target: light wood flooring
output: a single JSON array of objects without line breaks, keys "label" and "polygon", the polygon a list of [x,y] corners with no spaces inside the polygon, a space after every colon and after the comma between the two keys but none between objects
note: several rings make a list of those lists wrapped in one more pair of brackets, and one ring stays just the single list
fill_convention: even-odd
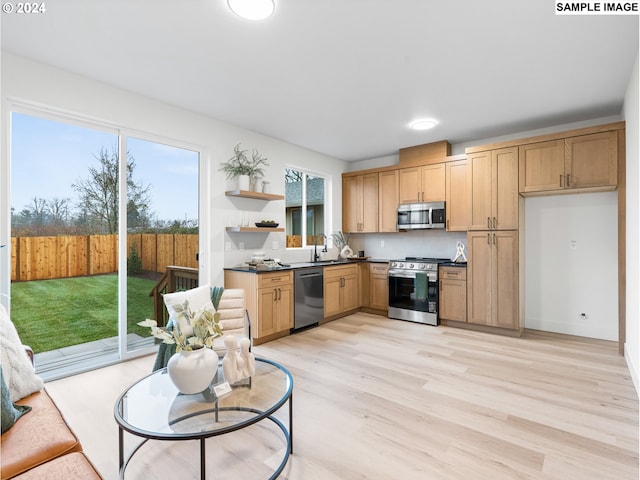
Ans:
[{"label": "light wood flooring", "polygon": [[[440,326],[432,327],[360,313],[253,348],[255,353],[286,365],[294,377],[294,453],[280,478],[294,480],[397,479],[574,479],[615,480],[638,479],[638,399],[623,358],[617,354],[616,343],[529,331],[518,339]],[[150,372],[153,357],[143,358],[49,383],[46,387],[81,440],[86,453],[107,480],[117,478],[117,427],[112,415],[115,401],[125,388]],[[243,480],[269,478],[269,469],[280,461],[285,444],[275,429],[266,425],[207,440],[208,478]],[[198,478],[198,444],[194,442],[150,442],[134,457],[126,478],[180,480]],[[138,442],[128,435],[125,440],[128,450]],[[277,416],[286,419],[286,406]]]}]

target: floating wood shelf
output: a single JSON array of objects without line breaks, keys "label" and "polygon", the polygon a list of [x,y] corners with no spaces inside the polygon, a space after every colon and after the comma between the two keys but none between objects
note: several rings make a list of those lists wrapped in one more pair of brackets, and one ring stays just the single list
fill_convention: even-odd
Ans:
[{"label": "floating wood shelf", "polygon": [[256,199],[268,201],[277,200],[284,200],[285,197],[282,195],[273,194],[242,190],[234,190],[230,191],[226,191],[224,195],[228,196]]},{"label": "floating wood shelf", "polygon": [[226,232],[243,232],[250,233],[248,232],[254,233],[258,232],[262,233],[263,232],[267,233],[274,232],[284,232],[285,230],[284,228],[280,228],[258,227],[250,227],[226,227]]}]

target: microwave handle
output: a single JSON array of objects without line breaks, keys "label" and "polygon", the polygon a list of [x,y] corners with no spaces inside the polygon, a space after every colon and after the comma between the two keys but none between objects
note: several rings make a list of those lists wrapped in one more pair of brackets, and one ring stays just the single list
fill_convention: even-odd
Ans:
[{"label": "microwave handle", "polygon": [[432,217],[432,212],[433,208],[431,207],[430,206],[428,213],[428,224],[431,225],[433,224]]}]

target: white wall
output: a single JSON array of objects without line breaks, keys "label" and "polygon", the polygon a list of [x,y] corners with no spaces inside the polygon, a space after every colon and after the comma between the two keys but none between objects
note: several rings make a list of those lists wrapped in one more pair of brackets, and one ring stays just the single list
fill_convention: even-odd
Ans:
[{"label": "white wall", "polygon": [[[224,228],[227,224],[236,224],[240,211],[248,211],[251,222],[268,218],[284,223],[283,201],[267,202],[227,197],[223,193],[231,188],[218,165],[231,156],[234,145],[240,142],[244,148],[256,148],[270,160],[265,179],[271,181],[271,193],[284,194],[284,166],[289,165],[321,171],[329,175],[334,203],[332,212],[333,230],[339,229],[341,224],[341,174],[345,167],[345,162],[163,103],[10,54],[2,53],[2,145],[0,175],[0,244],[8,243],[10,234],[9,149],[8,134],[9,111],[13,102],[45,107],[52,110],[118,126],[143,137],[147,134],[175,140],[182,144],[190,145],[203,152],[205,169],[208,173],[204,181],[206,205],[201,206],[201,235],[210,242],[202,248],[207,255],[201,255],[200,268],[205,274],[205,280],[215,284],[222,284],[225,255],[233,261],[248,260],[252,250],[265,249],[270,256],[287,257],[284,234],[227,234]],[[10,266],[8,249],[0,249],[0,291],[3,303],[7,302]],[[245,243],[245,251],[238,252],[240,241]],[[230,253],[223,250],[228,242],[231,248]],[[278,250],[272,250],[273,242],[278,242]]]},{"label": "white wall", "polygon": [[[617,191],[604,193],[578,194],[531,198],[525,199],[525,328],[618,341],[617,251]],[[580,318],[583,312],[588,318]]]},{"label": "white wall", "polygon": [[627,362],[637,391],[639,391],[640,345],[640,336],[639,326],[640,318],[640,227],[640,174],[639,161],[640,157],[639,138],[640,133],[639,110],[639,62],[637,57],[629,83],[624,103],[623,114],[626,124],[626,183],[627,187],[626,204],[626,295],[626,331],[625,358]]}]

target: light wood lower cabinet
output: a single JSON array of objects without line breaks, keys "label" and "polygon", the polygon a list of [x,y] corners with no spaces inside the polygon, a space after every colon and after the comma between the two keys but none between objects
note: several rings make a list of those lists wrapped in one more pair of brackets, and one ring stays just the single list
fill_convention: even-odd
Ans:
[{"label": "light wood lower cabinet", "polygon": [[388,285],[388,264],[374,263],[369,263],[369,308],[388,311],[388,294],[389,290]]},{"label": "light wood lower cabinet", "polygon": [[478,231],[468,233],[467,241],[469,253],[469,261],[467,269],[468,312],[467,321],[471,323],[511,329],[521,329],[521,322],[519,315],[519,260],[518,231]]},{"label": "light wood lower cabinet", "polygon": [[324,268],[324,317],[326,318],[346,312],[357,309],[359,304],[358,264],[349,265]]},{"label": "light wood lower cabinet", "polygon": [[246,307],[250,317],[252,336],[257,339],[281,333],[288,333],[290,328],[293,328],[293,275],[292,271],[272,273],[262,273],[231,271],[226,270],[225,275],[225,288],[241,288],[245,290]]},{"label": "light wood lower cabinet", "polygon": [[463,322],[467,322],[467,294],[466,267],[440,267],[439,272],[439,308],[438,312],[441,320],[449,320]]}]

